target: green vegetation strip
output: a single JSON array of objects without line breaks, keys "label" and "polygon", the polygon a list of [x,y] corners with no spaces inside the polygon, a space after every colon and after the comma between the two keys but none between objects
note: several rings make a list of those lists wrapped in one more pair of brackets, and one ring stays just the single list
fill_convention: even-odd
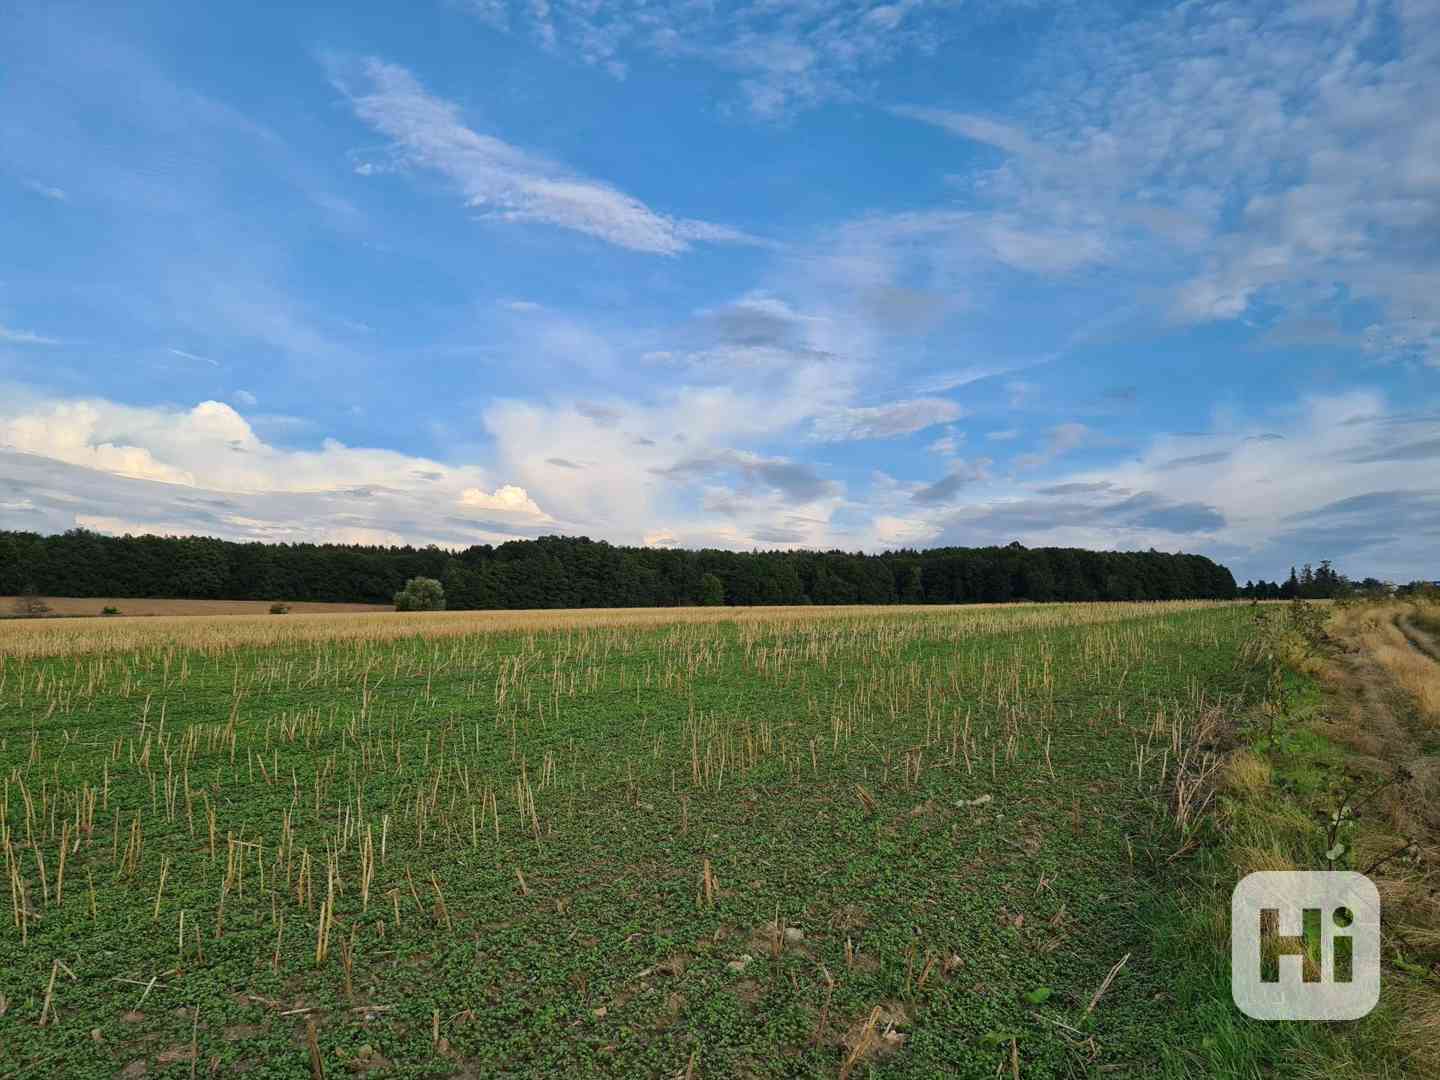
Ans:
[{"label": "green vegetation strip", "polygon": [[840,618],[596,627],[191,650],[176,645],[4,662],[0,677],[3,860],[12,904],[0,928],[0,1074],[312,1076],[312,1068],[393,1076],[952,1076],[1204,1073],[1229,1000],[1208,984],[1208,959],[1165,950],[1183,913],[1175,885],[1204,828],[1176,821],[1175,773],[1208,768],[1207,725],[1259,685],[1241,654],[1250,618],[1241,607],[1133,608],[1088,622],[1085,608],[921,612]]}]

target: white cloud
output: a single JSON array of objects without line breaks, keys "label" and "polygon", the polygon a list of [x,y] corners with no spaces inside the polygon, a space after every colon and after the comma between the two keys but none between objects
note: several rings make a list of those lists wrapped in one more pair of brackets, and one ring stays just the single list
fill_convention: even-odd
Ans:
[{"label": "white cloud", "polygon": [[10,328],[0,324],[0,342],[19,345],[60,345],[65,344],[63,341],[45,336],[29,331]]},{"label": "white cloud", "polygon": [[218,362],[210,358],[191,353],[177,348],[169,348],[167,351],[171,354],[184,359],[197,362],[206,363],[218,367]]},{"label": "white cloud", "polygon": [[[1058,455],[1098,438],[1081,424],[1060,425],[1048,435],[1044,478],[1022,486],[992,471],[990,459],[945,456],[945,472],[929,484],[875,475],[867,491],[849,492],[812,463],[734,446],[738,440],[773,441],[803,418],[806,390],[792,384],[773,396],[696,388],[655,403],[614,402],[599,418],[591,405],[498,403],[485,414],[497,457],[487,469],[325,441],[317,450],[287,450],[268,445],[229,406],[207,401],[189,410],[127,407],[101,401],[22,401],[10,394],[0,409],[0,474],[7,478],[1,510],[23,526],[54,531],[82,523],[110,531],[160,531],[270,540],[318,539],[459,544],[560,531],[646,544],[866,548],[932,543],[1024,543],[1201,550],[1234,564],[1241,577],[1282,572],[1289,562],[1332,558],[1349,572],[1412,577],[1440,541],[1440,497],[1432,478],[1440,458],[1440,413],[1393,413],[1382,395],[1368,391],[1308,398],[1289,416],[1240,420],[1219,414],[1207,437],[1161,436],[1113,463],[1057,473]],[[557,455],[584,456],[583,471],[548,466]],[[629,433],[639,428],[662,436],[641,447]],[[731,403],[727,409],[693,407],[699,401]],[[783,416],[767,417],[762,400]]]},{"label": "white cloud", "polygon": [[1059,273],[1102,261],[1107,254],[1105,239],[1098,232],[1078,229],[1037,229],[1025,226],[1016,218],[1006,215],[990,219],[980,231],[998,260],[1017,269],[1042,273]]},{"label": "white cloud", "polygon": [[429,94],[409,70],[371,58],[360,65],[360,90],[339,79],[358,117],[394,143],[395,152],[403,162],[443,173],[461,189],[469,205],[495,220],[544,224],[575,230],[627,249],[669,255],[680,253],[696,242],[750,242],[742,232],[719,225],[669,217],[603,182],[580,177],[557,164],[467,127],[457,105]]},{"label": "white cloud", "polygon": [[822,415],[813,420],[811,437],[819,441],[843,441],[893,438],[909,434],[937,424],[953,421],[964,415],[964,410],[955,402],[939,398],[917,398],[876,406],[843,408]]},{"label": "white cloud", "polygon": [[1096,433],[1081,422],[1066,422],[1050,429],[1046,443],[1040,451],[1017,458],[1015,462],[1016,468],[1022,470],[1032,469],[1050,462],[1088,444],[1106,441],[1097,437]]},{"label": "white cloud", "polygon": [[1029,138],[1023,131],[1001,122],[977,116],[928,107],[910,106],[897,106],[889,110],[895,114],[935,125],[953,134],[991,145],[1007,152],[1026,157],[1050,157],[1049,151]]},{"label": "white cloud", "polygon": [[0,398],[0,474],[5,477],[6,504],[0,511],[25,514],[48,532],[83,525],[111,531],[149,531],[225,536],[238,539],[463,544],[530,536],[564,527],[517,484],[494,484],[489,470],[473,465],[453,465],[394,451],[347,446],[329,438],[313,449],[287,449],[268,444],[230,406],[210,400],[189,409],[124,406],[102,400],[57,401],[29,398],[18,392]]},{"label": "white cloud", "polygon": [[[925,228],[940,233],[978,228],[997,259],[1015,268],[1049,275],[1101,263],[1171,295],[1161,312],[1185,322],[1235,319],[1277,305],[1304,315],[1333,311],[1336,285],[1349,300],[1375,304],[1395,333],[1381,334],[1376,356],[1440,364],[1440,340],[1432,333],[1405,334],[1402,326],[1440,323],[1440,247],[1434,243],[1440,187],[1440,122],[1428,104],[1440,58],[1440,11],[1433,3],[1355,9],[1347,0],[1277,5],[1218,0],[1169,7],[1123,23],[1060,19],[1062,47],[1048,49],[1030,79],[1040,87],[1007,122],[910,106],[895,111],[1006,151],[1005,160],[973,184],[974,216],[934,214],[882,223],[890,230]],[[1317,303],[1314,288],[1330,291]]]},{"label": "white cloud", "polygon": [[236,389],[232,395],[233,399],[239,404],[243,406],[252,407],[258,404],[258,398],[251,392],[244,389]]},{"label": "white cloud", "polygon": [[955,456],[965,440],[965,434],[952,427],[946,430],[945,434],[930,444],[926,449],[931,453],[948,457]]},{"label": "white cloud", "polygon": [[523,515],[532,518],[550,520],[522,487],[508,484],[497,488],[492,494],[477,488],[466,488],[460,494],[458,502],[462,508]]},{"label": "white cloud", "polygon": [[27,179],[25,186],[35,193],[53,201],[62,202],[67,202],[69,197],[66,191],[58,187]]},{"label": "white cloud", "polygon": [[[806,533],[818,542],[829,537],[824,526],[843,499],[843,492],[813,467],[772,454],[762,454],[745,447],[787,438],[816,413],[843,405],[851,393],[849,382],[829,359],[801,353],[783,365],[747,372],[730,382],[707,385],[670,385],[646,401],[610,399],[600,407],[588,401],[546,403],[505,399],[486,407],[483,421],[494,443],[494,469],[522,487],[549,511],[593,535],[634,543],[661,528],[685,544],[717,542],[712,515],[701,503],[726,507],[735,546],[750,546],[756,530],[774,527],[779,516],[800,511],[822,523]],[[584,469],[556,468],[551,459],[585,463]]]},{"label": "white cloud", "polygon": [[[879,474],[864,498],[852,501],[866,515],[865,546],[899,546],[922,543],[981,545],[1019,540],[1030,546],[1180,550],[1208,553],[1231,566],[1240,578],[1283,575],[1290,564],[1332,558],[1344,572],[1408,580],[1422,572],[1440,541],[1440,498],[1433,477],[1440,460],[1440,412],[1394,413],[1381,393],[1363,391],[1308,397],[1284,417],[1258,415],[1245,419],[1218,413],[1208,437],[1161,435],[1111,463],[1064,471],[1047,470],[1045,479],[1022,485],[987,470],[985,461],[953,461],[945,475],[928,485],[900,482]],[[1051,431],[1046,452],[1098,441],[1099,437],[1075,424]]]},{"label": "white cloud", "polygon": [[66,401],[23,400],[18,396],[0,406],[0,446],[103,472],[230,493],[332,491],[371,487],[410,488],[418,471],[438,474],[457,490],[483,482],[486,473],[474,468],[453,469],[433,461],[388,450],[349,447],[329,438],[316,450],[286,450],[263,442],[247,421],[228,404],[208,400],[188,409],[125,406],[98,399]]},{"label": "white cloud", "polygon": [[875,518],[872,525],[875,537],[881,547],[902,547],[923,545],[935,538],[940,532],[940,525],[923,519],[898,517],[889,515],[880,515]]},{"label": "white cloud", "polygon": [[760,3],[724,6],[698,5],[688,0],[624,0],[601,4],[586,0],[471,0],[468,6],[480,20],[500,31],[524,27],[545,49],[567,53],[622,78],[629,68],[623,58],[633,52],[715,67],[735,78],[739,98],[750,112],[768,119],[833,100],[855,100],[863,93],[869,71],[908,52],[932,53],[954,27],[945,22],[947,3],[922,0],[876,3],[871,0],[809,0],[803,3]]}]

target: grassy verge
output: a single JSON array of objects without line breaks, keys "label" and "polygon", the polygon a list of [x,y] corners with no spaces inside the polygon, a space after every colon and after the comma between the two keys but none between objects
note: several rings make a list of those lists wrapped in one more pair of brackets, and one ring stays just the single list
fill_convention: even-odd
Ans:
[{"label": "grassy verge", "polygon": [[[1175,969],[1175,1005],[1192,1016],[1201,1035],[1191,1044],[1166,1050],[1167,1073],[1190,1076],[1367,1078],[1440,1075],[1440,965],[1440,915],[1433,900],[1434,832],[1423,808],[1433,803],[1435,773],[1427,766],[1434,735],[1421,697],[1408,691],[1416,676],[1397,680],[1394,659],[1353,632],[1369,623],[1343,611],[1332,614],[1328,627],[1343,635],[1304,642],[1288,625],[1280,629],[1271,651],[1278,664],[1267,701],[1239,721],[1208,828],[1207,842],[1188,866],[1186,884],[1157,922],[1156,960]],[[1368,871],[1380,889],[1385,910],[1381,1004],[1368,1016],[1352,1023],[1255,1022],[1242,1015],[1229,998],[1229,897],[1236,882],[1255,870],[1333,869]]]}]

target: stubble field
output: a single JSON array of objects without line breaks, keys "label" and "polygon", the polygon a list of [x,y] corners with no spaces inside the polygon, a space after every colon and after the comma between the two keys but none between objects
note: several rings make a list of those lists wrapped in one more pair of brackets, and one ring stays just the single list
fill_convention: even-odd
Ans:
[{"label": "stubble field", "polygon": [[[263,615],[268,613],[272,601],[114,597],[93,598],[43,597],[43,602],[52,616],[101,616],[110,607],[123,616],[178,616]],[[378,613],[391,610],[388,606],[368,604],[295,601],[285,603],[290,611],[296,613]],[[0,596],[0,616],[10,615],[23,598],[14,596]]]},{"label": "stubble field", "polygon": [[1239,606],[1173,603],[998,607],[337,616],[0,623],[0,840],[9,905],[0,920],[0,1075],[861,1077],[1150,1075],[1193,1068],[1203,1033],[1174,1000],[1175,973],[1155,949],[1155,930],[1172,916],[1171,859],[1190,843],[1213,760],[1213,724],[1253,682],[1240,658],[1249,616]]}]

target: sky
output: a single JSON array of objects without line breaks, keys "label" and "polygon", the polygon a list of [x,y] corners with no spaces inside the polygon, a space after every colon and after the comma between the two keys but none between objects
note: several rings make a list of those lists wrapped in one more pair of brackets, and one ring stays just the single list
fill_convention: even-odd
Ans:
[{"label": "sky", "polygon": [[1150,4],[835,0],[417,0],[413,3],[70,4],[21,0],[0,8],[0,528],[213,535],[242,539],[469,545],[558,533],[643,545],[866,550],[1007,543],[1197,552],[1224,561],[1242,581],[1328,558],[1353,576],[1440,577],[1440,0]]}]

